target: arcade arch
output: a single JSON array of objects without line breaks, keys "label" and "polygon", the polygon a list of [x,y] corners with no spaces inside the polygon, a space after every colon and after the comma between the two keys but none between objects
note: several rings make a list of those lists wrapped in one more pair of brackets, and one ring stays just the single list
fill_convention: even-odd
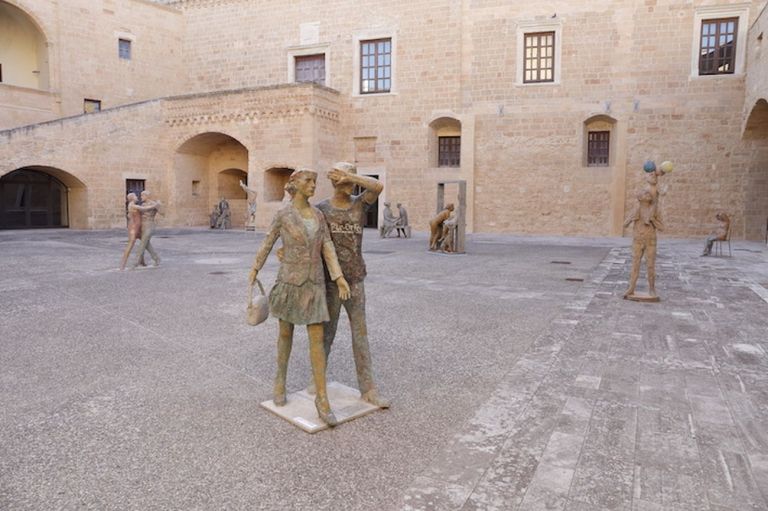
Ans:
[{"label": "arcade arch", "polygon": [[60,169],[44,166],[27,166],[15,170],[0,177],[0,229],[29,228],[51,228],[62,227],[87,228],[87,189],[84,183],[72,175]]},{"label": "arcade arch", "polygon": [[180,145],[174,154],[172,184],[169,202],[169,214],[171,222],[176,225],[200,226],[209,224],[209,213],[214,206],[223,196],[230,203],[233,227],[242,226],[247,206],[245,194],[239,186],[240,179],[247,183],[248,157],[248,150],[241,142],[229,135],[219,132],[207,132],[193,136]]}]

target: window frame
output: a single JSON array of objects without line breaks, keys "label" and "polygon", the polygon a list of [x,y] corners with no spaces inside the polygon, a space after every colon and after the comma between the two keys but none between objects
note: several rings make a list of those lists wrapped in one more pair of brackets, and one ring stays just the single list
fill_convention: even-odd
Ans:
[{"label": "window frame", "polygon": [[[461,167],[461,135],[437,135],[437,167],[442,168],[456,168]],[[445,146],[450,146],[445,149],[455,149],[444,152],[443,151],[444,144],[441,143],[444,141],[446,142]],[[444,162],[444,158],[449,161]]]},{"label": "window frame", "polygon": [[295,61],[296,57],[302,57],[314,55],[323,55],[325,60],[325,87],[331,87],[331,57],[330,44],[324,43],[322,44],[302,45],[287,48],[287,77],[288,83],[301,83],[296,81],[295,66]]},{"label": "window frame", "polygon": [[[527,84],[538,83],[547,83],[554,82],[554,70],[557,64],[555,57],[555,49],[557,37],[555,31],[550,30],[543,32],[525,32],[523,39],[524,50],[523,75],[523,83]],[[542,40],[547,36],[552,36],[552,45],[542,45]],[[547,57],[552,59],[551,67],[543,67],[542,63]],[[541,79],[542,72],[551,71],[551,79]],[[536,46],[528,46],[528,40],[536,37]],[[537,55],[532,57],[528,56],[528,49],[536,50]],[[526,76],[530,70],[532,77],[535,72],[538,79],[527,79]],[[541,55],[542,50],[551,48],[551,55]],[[528,68],[528,63],[533,61],[537,62],[538,67]]]},{"label": "window frame", "polygon": [[[398,95],[397,66],[398,62],[397,56],[398,40],[397,30],[388,28],[380,28],[355,32],[352,38],[353,50],[352,97],[372,97],[393,96]],[[362,42],[377,40],[390,39],[390,86],[389,91],[365,92],[361,92],[362,80]]]},{"label": "window frame", "polygon": [[[692,27],[690,80],[703,79],[712,79],[743,76],[746,68],[746,53],[748,37],[750,4],[739,4],[708,6],[697,7],[694,16],[694,22]],[[702,28],[703,22],[725,18],[737,18],[735,55],[734,60],[734,68],[732,73],[700,74],[699,69],[701,46]]]},{"label": "window frame", "polygon": [[[515,53],[516,71],[515,86],[527,87],[559,85],[561,83],[562,67],[562,46],[563,18],[551,18],[544,21],[521,21],[517,23],[516,36],[516,49]],[[554,39],[552,80],[544,81],[525,81],[525,46],[526,36],[530,35],[553,32]]]},{"label": "window frame", "polygon": [[[360,50],[359,68],[360,74],[359,90],[361,95],[391,93],[392,83],[392,38],[378,38],[376,39],[359,40]],[[366,81],[374,82],[374,90],[363,90],[363,83]],[[366,57],[373,57],[374,62],[374,66],[365,66],[362,60]],[[365,54],[363,50],[363,45],[372,45],[375,51],[371,54]],[[373,70],[375,76],[371,79],[363,78],[364,70]],[[389,44],[389,52],[379,53],[379,44]],[[380,66],[378,62],[380,56],[389,56],[389,64],[384,63]],[[389,88],[378,89],[378,85],[379,81],[389,81]],[[388,76],[379,77],[378,69],[385,69],[389,72]]]},{"label": "window frame", "polygon": [[[132,40],[124,37],[118,37],[118,56],[120,60],[125,60],[129,61],[132,60]],[[124,56],[124,48],[127,48],[127,56]]]},{"label": "window frame", "polygon": [[[317,54],[304,55],[300,55],[294,56],[294,81],[297,83],[313,83],[325,86],[326,66],[325,57],[325,53],[315,53]],[[304,60],[309,61],[310,59],[314,59],[318,61],[322,60],[322,82],[318,82],[314,80],[299,80],[297,67],[300,61]]]},{"label": "window frame", "polygon": [[[83,114],[90,114],[97,113],[102,111],[102,100],[90,98],[83,98]],[[95,105],[98,107],[92,111],[88,111],[87,106],[89,104]]]},{"label": "window frame", "polygon": [[[607,129],[587,129],[587,143],[586,166],[589,167],[610,167],[611,163],[611,129],[605,130]],[[594,141],[589,138],[594,134],[597,135],[606,135],[606,139],[600,139],[598,136]],[[599,159],[604,159],[604,162],[597,161],[593,162],[589,160],[592,158]],[[604,152],[600,151],[604,146]],[[595,153],[591,152],[594,148]]]}]

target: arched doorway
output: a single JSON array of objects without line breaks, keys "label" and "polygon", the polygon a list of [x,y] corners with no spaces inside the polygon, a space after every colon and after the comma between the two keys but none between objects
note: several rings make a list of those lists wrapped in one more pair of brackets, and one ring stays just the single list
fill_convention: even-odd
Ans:
[{"label": "arched doorway", "polygon": [[243,226],[247,207],[245,193],[239,186],[239,181],[247,182],[248,156],[248,149],[235,138],[220,132],[206,132],[189,138],[177,148],[174,158],[174,172],[170,203],[171,221],[177,225],[188,225],[192,226],[207,225],[212,208],[223,197],[228,200],[232,209],[232,227]]},{"label": "arched doorway", "polygon": [[22,10],[6,2],[0,0],[0,82],[6,84],[29,88],[44,90],[49,90],[49,60],[47,44],[45,36],[33,19]]},{"label": "arched doorway", "polygon": [[69,227],[70,223],[69,210],[69,191],[67,186],[53,174],[34,167],[30,167],[16,170],[0,178],[0,229]]}]

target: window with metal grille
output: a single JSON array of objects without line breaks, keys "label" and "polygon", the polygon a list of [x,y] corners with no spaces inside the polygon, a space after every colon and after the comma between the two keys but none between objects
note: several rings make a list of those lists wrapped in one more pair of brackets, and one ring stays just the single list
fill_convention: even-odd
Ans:
[{"label": "window with metal grille", "polygon": [[307,82],[325,85],[325,54],[315,54],[317,55],[298,56],[294,57],[295,61],[295,82]]},{"label": "window with metal grille", "polygon": [[550,32],[528,33],[524,36],[524,72],[523,83],[553,82],[554,78],[555,60],[554,56],[555,48],[555,31]]},{"label": "window with metal grille", "polygon": [[383,39],[360,41],[361,49],[360,78],[360,93],[364,94],[390,92],[391,88],[392,70],[391,60],[392,54],[392,47],[391,38]]},{"label": "window with metal grille", "polygon": [[610,131],[589,131],[588,134],[587,161],[587,166],[609,166]]},{"label": "window with metal grille", "polygon": [[438,139],[438,166],[443,167],[460,167],[460,136],[440,136]]},{"label": "window with metal grille", "polygon": [[118,48],[119,58],[126,60],[131,60],[131,53],[132,41],[125,39],[118,39]]},{"label": "window with metal grille", "polygon": [[99,112],[101,109],[101,101],[93,99],[84,99],[84,113],[90,113]]},{"label": "window with metal grille", "polygon": [[738,18],[728,18],[703,20],[701,30],[699,64],[699,75],[730,74],[735,72],[736,45],[736,37],[738,26]]}]

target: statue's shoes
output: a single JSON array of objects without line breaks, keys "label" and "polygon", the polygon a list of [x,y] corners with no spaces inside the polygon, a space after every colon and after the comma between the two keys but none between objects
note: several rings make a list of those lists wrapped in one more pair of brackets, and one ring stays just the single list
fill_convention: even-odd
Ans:
[{"label": "statue's shoes", "polygon": [[319,418],[325,422],[328,426],[333,427],[338,425],[338,421],[330,408],[327,398],[323,400],[316,396],[315,401],[316,408]]},{"label": "statue's shoes", "polygon": [[380,396],[376,390],[371,390],[362,395],[361,398],[365,401],[377,407],[386,409],[390,407],[390,401]]}]

